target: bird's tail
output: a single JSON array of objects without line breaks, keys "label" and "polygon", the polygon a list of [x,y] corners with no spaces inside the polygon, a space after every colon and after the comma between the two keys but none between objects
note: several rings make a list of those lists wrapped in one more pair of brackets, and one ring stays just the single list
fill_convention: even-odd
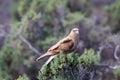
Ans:
[{"label": "bird's tail", "polygon": [[49,52],[46,53],[37,58],[36,61],[38,61],[43,58],[46,57],[50,56],[52,54]]}]

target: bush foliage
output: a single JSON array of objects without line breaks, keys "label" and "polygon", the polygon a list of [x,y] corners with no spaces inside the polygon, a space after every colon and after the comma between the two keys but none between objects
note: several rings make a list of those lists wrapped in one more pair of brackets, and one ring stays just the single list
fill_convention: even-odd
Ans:
[{"label": "bush foliage", "polygon": [[[44,67],[40,72],[39,70],[39,80],[80,80],[89,79],[90,77],[90,73],[94,70],[91,68],[95,67],[93,66],[99,62],[99,58],[98,55],[95,55],[93,50],[92,49],[90,50],[85,50],[85,51],[82,56],[80,56],[77,54],[69,54],[65,56],[61,54],[56,57],[49,65]],[[94,67],[91,67],[92,66]]]}]

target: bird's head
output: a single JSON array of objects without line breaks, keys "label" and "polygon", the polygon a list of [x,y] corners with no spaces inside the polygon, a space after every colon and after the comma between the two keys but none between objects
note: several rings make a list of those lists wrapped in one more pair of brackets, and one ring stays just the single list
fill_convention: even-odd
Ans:
[{"label": "bird's head", "polygon": [[79,29],[77,28],[73,28],[70,33],[70,35],[78,35],[79,33]]},{"label": "bird's head", "polygon": [[69,35],[70,37],[74,37],[74,38],[78,37],[79,33],[79,29],[77,28],[73,28],[70,33]]},{"label": "bird's head", "polygon": [[77,28],[73,28],[71,31],[72,33],[79,34],[79,29]]}]

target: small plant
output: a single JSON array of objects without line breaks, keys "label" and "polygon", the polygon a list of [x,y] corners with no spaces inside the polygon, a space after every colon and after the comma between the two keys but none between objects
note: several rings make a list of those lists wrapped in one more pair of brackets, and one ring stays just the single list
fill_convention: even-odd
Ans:
[{"label": "small plant", "polygon": [[120,24],[119,26],[120,20],[120,14],[119,16],[120,12],[120,1],[118,0],[116,0],[113,4],[108,7],[108,9],[110,21],[111,28],[112,28],[114,32],[119,31],[120,31],[120,27],[119,29]]},{"label": "small plant", "polygon": [[80,56],[78,60],[79,60],[79,64],[82,65],[80,64],[90,66],[96,64],[100,61],[100,59],[99,55],[95,55],[95,54],[94,50],[90,49],[91,50],[85,50],[82,56]]},{"label": "small plant", "polygon": [[25,74],[21,76],[19,76],[17,80],[29,80],[29,79]]},{"label": "small plant", "polygon": [[[39,77],[38,75],[39,80],[77,80],[84,79],[88,79],[88,76],[87,78],[85,77],[89,75],[90,76],[91,71],[92,73],[93,67],[90,66],[97,64],[99,61],[99,56],[95,55],[93,50],[92,49],[90,50],[85,50],[84,54],[82,56],[78,56],[78,54],[68,54],[65,56],[61,54],[58,55],[50,64],[46,66],[40,71],[39,72]],[[84,77],[83,75],[84,73]]]},{"label": "small plant", "polygon": [[13,79],[12,75],[13,77],[12,72],[17,71],[18,67],[19,66],[20,66],[22,65],[18,63],[21,63],[22,59],[22,55],[21,55],[19,50],[16,48],[16,50],[15,50],[12,48],[5,46],[4,46],[0,52],[0,79],[2,80],[6,79],[4,80],[13,80]]},{"label": "small plant", "polygon": [[76,12],[72,13],[68,13],[66,16],[66,20],[64,22],[64,26],[66,26],[74,24],[80,21],[80,20],[84,20],[85,19],[85,15],[80,12]]},{"label": "small plant", "polygon": [[120,69],[116,69],[115,71],[114,69],[114,74],[117,80],[119,80],[120,78]]}]

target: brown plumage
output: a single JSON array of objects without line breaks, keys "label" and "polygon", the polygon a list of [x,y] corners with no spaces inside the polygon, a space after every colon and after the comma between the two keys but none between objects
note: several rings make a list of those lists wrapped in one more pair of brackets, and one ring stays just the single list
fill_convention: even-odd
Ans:
[{"label": "brown plumage", "polygon": [[48,56],[52,56],[58,54],[61,50],[65,55],[66,52],[70,52],[74,51],[77,46],[76,47],[78,40],[79,35],[78,37],[79,33],[79,29],[77,28],[75,28],[71,30],[70,34],[61,40],[51,47],[50,47],[46,53],[36,59],[37,61],[43,58]]}]

